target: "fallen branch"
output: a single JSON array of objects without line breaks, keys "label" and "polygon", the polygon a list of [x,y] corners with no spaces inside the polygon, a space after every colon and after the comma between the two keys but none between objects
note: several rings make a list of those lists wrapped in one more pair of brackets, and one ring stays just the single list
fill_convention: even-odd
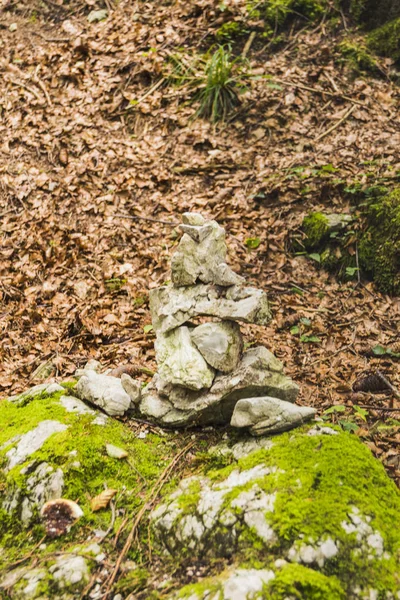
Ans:
[{"label": "fallen branch", "polygon": [[242,54],[242,58],[246,58],[247,55],[256,36],[256,31],[252,31],[243,49]]},{"label": "fallen branch", "polygon": [[317,88],[313,88],[309,86],[304,85],[289,81],[286,81],[279,78],[273,78],[273,80],[286,86],[301,89],[315,93],[345,100],[349,101],[353,103],[361,106],[365,108],[369,108],[366,104],[349,96],[338,93],[330,92],[326,90]]},{"label": "fallen branch", "polygon": [[149,493],[142,507],[138,513],[134,521],[124,546],[118,558],[113,571],[110,576],[107,582],[107,588],[103,598],[107,598],[111,591],[111,589],[120,569],[122,562],[129,551],[142,518],[145,513],[151,506],[158,496],[165,482],[170,474],[184,455],[192,448],[195,442],[193,440],[183,448],[179,453],[169,464],[164,470],[155,484]]},{"label": "fallen branch", "polygon": [[176,227],[179,225],[178,223],[170,222],[165,221],[148,217],[141,216],[135,215],[131,215],[115,214],[114,216],[116,217],[129,219],[136,220],[142,220],[156,223],[160,223],[166,225],[174,227]]},{"label": "fallen branch", "polygon": [[347,120],[347,118],[351,115],[355,108],[354,104],[345,114],[343,117],[327,130],[315,138],[315,142],[319,141],[328,135],[336,129]]}]

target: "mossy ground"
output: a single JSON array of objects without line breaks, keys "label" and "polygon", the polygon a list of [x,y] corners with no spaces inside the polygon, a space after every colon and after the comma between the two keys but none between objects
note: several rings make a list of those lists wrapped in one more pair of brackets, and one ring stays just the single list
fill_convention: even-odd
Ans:
[{"label": "mossy ground", "polygon": [[[42,395],[20,405],[6,401],[0,402],[0,446],[15,436],[24,434],[36,427],[42,421],[48,419],[57,420],[69,426],[64,432],[53,434],[42,447],[22,464],[15,467],[7,474],[1,471],[0,486],[3,496],[17,489],[24,491],[26,478],[20,471],[29,464],[45,462],[56,468],[60,467],[64,474],[63,497],[76,501],[85,514],[67,535],[53,541],[46,539],[46,549],[34,553],[38,564],[45,563],[49,554],[60,549],[60,543],[63,551],[71,550],[91,537],[94,530],[106,531],[112,522],[110,508],[93,513],[90,507],[90,499],[101,493],[105,487],[116,489],[116,518],[110,540],[104,543],[105,550],[112,552],[111,543],[112,537],[124,520],[137,513],[155,482],[168,464],[187,441],[187,436],[183,435],[149,433],[144,439],[139,439],[129,427],[114,419],[108,418],[106,426],[93,424],[94,415],[69,413],[58,402],[62,391],[50,396]],[[0,565],[2,569],[26,556],[46,533],[38,515],[27,529],[23,528],[17,514],[9,515],[0,507],[0,546],[4,549],[0,556]],[[142,546],[134,545],[129,557],[141,563],[147,550],[147,529],[144,528]],[[128,457],[120,460],[108,456],[105,446],[108,442],[128,451]],[[165,492],[175,485],[180,474],[179,468],[165,487]],[[9,445],[0,450],[0,464],[4,466]],[[126,534],[122,532],[121,539],[122,544]]]}]

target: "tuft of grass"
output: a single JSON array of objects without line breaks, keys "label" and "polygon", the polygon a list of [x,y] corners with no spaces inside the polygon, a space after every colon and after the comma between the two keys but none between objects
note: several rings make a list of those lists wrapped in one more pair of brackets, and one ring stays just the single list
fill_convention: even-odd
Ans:
[{"label": "tuft of grass", "polygon": [[233,59],[230,49],[220,45],[215,52],[206,63],[203,76],[204,80],[198,93],[198,98],[200,106],[195,115],[207,118],[214,122],[221,120],[226,120],[227,116],[240,104],[238,93],[238,77],[233,70],[239,59]]},{"label": "tuft of grass", "polygon": [[170,57],[173,68],[168,79],[180,88],[186,88],[191,92],[193,100],[199,102],[199,107],[194,116],[209,119],[213,122],[224,121],[240,103],[239,94],[243,86],[243,80],[246,76],[242,58],[233,56],[230,46],[219,45],[213,54],[194,58],[190,60],[185,57],[176,56]]}]

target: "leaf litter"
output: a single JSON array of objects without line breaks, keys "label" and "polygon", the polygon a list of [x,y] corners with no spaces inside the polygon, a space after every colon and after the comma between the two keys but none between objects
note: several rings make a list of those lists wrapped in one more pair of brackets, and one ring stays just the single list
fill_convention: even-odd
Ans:
[{"label": "leaf litter", "polygon": [[[278,51],[247,37],[235,51],[246,55],[248,76],[236,110],[219,125],[194,117],[199,108],[189,91],[168,81],[171,54],[190,57],[215,48],[218,30],[226,17],[212,0],[140,3],[123,0],[117,5],[75,1],[64,4],[4,3],[0,18],[0,207],[1,229],[0,262],[0,392],[3,397],[51,377],[68,378],[91,357],[116,370],[122,365],[141,365],[137,370],[144,382],[155,369],[153,335],[149,325],[148,289],[166,281],[169,259],[179,237],[175,226],[182,211],[195,210],[218,220],[227,230],[231,266],[243,276],[268,292],[275,317],[267,328],[244,328],[285,362],[287,373],[301,385],[300,403],[317,407],[320,415],[338,405],[346,408],[324,416],[346,424],[365,440],[395,480],[399,482],[400,401],[391,394],[353,393],[352,384],[362,373],[380,370],[395,388],[399,389],[400,300],[378,293],[371,282],[352,280],[342,283],[320,268],[318,259],[289,253],[289,239],[309,210],[349,211],[352,197],[373,182],[395,185],[400,172],[399,89],[390,79],[390,63],[381,62],[382,78],[355,74],[335,50],[344,33],[328,28],[323,19],[318,26],[293,30]],[[232,15],[240,15],[245,3],[226,3]]]}]

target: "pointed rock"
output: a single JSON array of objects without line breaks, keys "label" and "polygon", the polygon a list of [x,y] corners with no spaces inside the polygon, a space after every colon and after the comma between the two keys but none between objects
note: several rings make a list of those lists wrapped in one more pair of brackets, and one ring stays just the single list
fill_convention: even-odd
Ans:
[{"label": "pointed rock", "polygon": [[244,279],[232,271],[226,263],[227,246],[225,240],[225,230],[215,221],[205,221],[202,216],[195,213],[186,213],[185,222],[180,227],[184,234],[174,255],[171,262],[172,280],[176,286],[190,286],[195,284],[198,280],[204,283],[212,283],[223,286],[229,286],[242,283]]},{"label": "pointed rock", "polygon": [[247,398],[238,401],[234,409],[231,421],[231,426],[239,428],[248,428],[253,435],[261,435],[281,432],[296,427],[313,418],[316,412],[315,408],[298,406],[274,397],[264,396],[266,397]]}]

